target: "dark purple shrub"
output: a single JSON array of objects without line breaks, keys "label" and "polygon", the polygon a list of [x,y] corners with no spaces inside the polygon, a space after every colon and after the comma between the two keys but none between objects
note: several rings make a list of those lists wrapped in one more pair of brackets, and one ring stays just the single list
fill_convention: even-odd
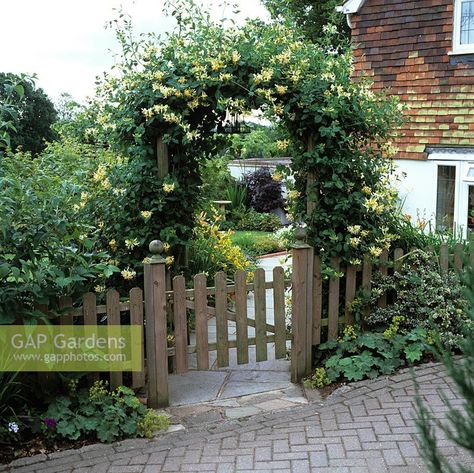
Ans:
[{"label": "dark purple shrub", "polygon": [[247,205],[259,212],[269,212],[274,209],[279,208],[284,208],[285,204],[282,194],[282,187],[281,183],[273,179],[270,170],[267,168],[260,168],[253,172],[246,174],[243,178],[247,191]]}]

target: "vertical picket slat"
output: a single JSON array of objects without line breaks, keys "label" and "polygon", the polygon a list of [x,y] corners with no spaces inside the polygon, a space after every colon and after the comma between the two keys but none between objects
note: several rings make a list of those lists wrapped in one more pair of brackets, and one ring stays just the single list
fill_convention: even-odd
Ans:
[{"label": "vertical picket slat", "polygon": [[346,271],[346,281],[345,304],[345,325],[352,325],[354,322],[354,317],[353,310],[351,305],[355,298],[356,292],[356,280],[357,270],[356,266],[352,265],[348,265]]},{"label": "vertical picket slat", "polygon": [[238,364],[245,364],[249,362],[248,349],[248,344],[247,301],[247,273],[239,269],[235,274],[235,281],[236,327],[237,349],[237,360]]},{"label": "vertical picket slat", "polygon": [[394,269],[395,271],[399,271],[401,267],[402,263],[401,258],[403,257],[404,253],[402,249],[400,248],[396,248],[394,251]]},{"label": "vertical picket slat", "polygon": [[[381,255],[380,258],[379,270],[382,276],[387,276],[388,272],[388,251],[384,250]],[[380,297],[378,302],[378,306],[384,309],[387,305],[387,294],[384,292]]]},{"label": "vertical picket slat", "polygon": [[321,331],[322,309],[322,285],[321,264],[321,260],[319,256],[315,255],[314,257],[313,270],[313,302],[312,307],[313,311],[312,318],[312,345],[316,346],[321,343]]},{"label": "vertical picket slat", "polygon": [[[120,306],[119,293],[113,289],[109,289],[106,294],[107,325],[120,325]],[[123,376],[122,372],[115,371],[110,373],[110,386],[112,390],[123,384]]]},{"label": "vertical picket slat", "polygon": [[205,274],[197,274],[194,278],[194,296],[195,312],[196,334],[196,343],[197,365],[198,370],[205,370],[209,369],[208,331],[207,306],[207,279]]},{"label": "vertical picket slat", "polygon": [[266,321],[266,301],[265,278],[265,273],[264,269],[260,268],[255,271],[254,278],[255,313],[255,323],[256,345],[256,361],[266,361],[267,359]]},{"label": "vertical picket slat", "polygon": [[442,244],[440,248],[440,266],[441,272],[442,274],[446,274],[449,268],[449,250],[447,245],[446,244]]},{"label": "vertical picket slat", "polygon": [[[83,295],[83,305],[82,309],[83,315],[83,321],[84,325],[90,325],[95,326],[98,324],[97,313],[97,299],[95,293],[90,292]],[[91,373],[87,375],[88,383],[92,384],[100,379],[99,373]]]},{"label": "vertical picket slat", "polygon": [[227,315],[227,286],[225,273],[220,272],[215,275],[215,296],[217,343],[217,367],[227,367],[229,364],[228,328]]},{"label": "vertical picket slat", "polygon": [[96,294],[90,292],[83,295],[83,321],[84,325],[97,325],[98,322],[97,317],[97,305]]},{"label": "vertical picket slat", "polygon": [[286,335],[285,312],[285,290],[284,271],[282,267],[275,267],[273,270],[273,293],[274,313],[275,335],[275,355],[276,359],[286,358]]},{"label": "vertical picket slat", "polygon": [[140,327],[140,331],[141,335],[138,339],[132,338],[132,345],[134,346],[140,343],[141,371],[132,372],[132,388],[138,388],[145,386],[144,348],[145,346],[144,339],[144,322],[143,324],[144,319],[143,314],[144,310],[143,301],[143,292],[141,288],[136,287],[131,289],[129,293],[130,307],[130,324]]},{"label": "vertical picket slat", "polygon": [[463,260],[464,246],[462,243],[458,243],[455,245],[454,254],[454,265],[456,269],[461,270],[463,267]]},{"label": "vertical picket slat", "polygon": [[[369,297],[371,292],[372,270],[372,263],[370,257],[366,256],[363,263],[362,278],[362,290],[364,297]],[[370,309],[367,304],[363,311],[363,317],[365,318],[369,313]],[[364,320],[362,320],[362,324],[364,324]]]},{"label": "vertical picket slat", "polygon": [[[338,333],[339,302],[340,284],[340,278],[336,275],[335,277],[331,277],[329,281],[329,295],[328,318],[328,340],[333,340],[337,339]],[[340,270],[340,262],[339,258],[331,258],[331,266],[334,271],[339,272]]]},{"label": "vertical picket slat", "polygon": [[[65,311],[61,314],[60,319],[60,324],[63,325],[73,325],[73,317],[72,313]],[[72,301],[71,297],[61,297],[59,300],[59,309],[63,311],[64,310],[72,307]]]},{"label": "vertical picket slat", "polygon": [[173,278],[174,321],[175,349],[176,371],[179,374],[187,372],[187,327],[186,304],[186,293],[185,280],[183,276],[177,276]]}]

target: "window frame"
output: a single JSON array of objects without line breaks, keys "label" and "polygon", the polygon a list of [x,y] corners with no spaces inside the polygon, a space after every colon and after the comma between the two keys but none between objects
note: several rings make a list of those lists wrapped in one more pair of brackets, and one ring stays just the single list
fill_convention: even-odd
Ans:
[{"label": "window frame", "polygon": [[461,42],[461,21],[462,3],[469,0],[455,0],[454,11],[453,36],[453,41],[452,52],[449,54],[474,54],[474,43],[470,44],[462,45]]}]

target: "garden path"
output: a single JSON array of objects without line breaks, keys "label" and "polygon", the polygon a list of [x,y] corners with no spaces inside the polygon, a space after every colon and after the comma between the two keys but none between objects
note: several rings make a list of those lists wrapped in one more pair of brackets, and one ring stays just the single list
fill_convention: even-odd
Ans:
[{"label": "garden path", "polygon": [[[198,422],[179,432],[170,433],[151,440],[143,439],[128,440],[111,445],[93,445],[76,450],[38,456],[17,461],[9,466],[0,467],[0,472],[17,473],[153,473],[163,472],[253,473],[416,473],[428,472],[419,453],[416,442],[416,427],[413,412],[415,405],[415,392],[414,377],[419,384],[421,395],[437,419],[446,419],[447,410],[440,396],[439,389],[455,405],[462,404],[455,391],[451,380],[439,364],[426,364],[415,368],[414,375],[407,369],[392,376],[359,382],[341,387],[324,401],[317,400],[303,407],[275,408],[273,412],[225,421],[220,417],[211,422]],[[439,445],[443,453],[453,462],[461,462],[470,468],[474,467],[474,460],[439,434]]]}]

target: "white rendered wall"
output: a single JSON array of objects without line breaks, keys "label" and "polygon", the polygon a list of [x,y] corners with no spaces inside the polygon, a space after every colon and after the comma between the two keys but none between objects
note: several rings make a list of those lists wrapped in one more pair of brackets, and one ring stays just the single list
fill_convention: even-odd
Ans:
[{"label": "white rendered wall", "polygon": [[396,182],[396,187],[402,200],[405,213],[410,215],[414,224],[416,224],[418,219],[429,220],[433,225],[435,221],[436,205],[436,184],[437,180],[436,173],[436,167],[434,161],[395,160],[396,168],[396,174],[399,178]]}]

